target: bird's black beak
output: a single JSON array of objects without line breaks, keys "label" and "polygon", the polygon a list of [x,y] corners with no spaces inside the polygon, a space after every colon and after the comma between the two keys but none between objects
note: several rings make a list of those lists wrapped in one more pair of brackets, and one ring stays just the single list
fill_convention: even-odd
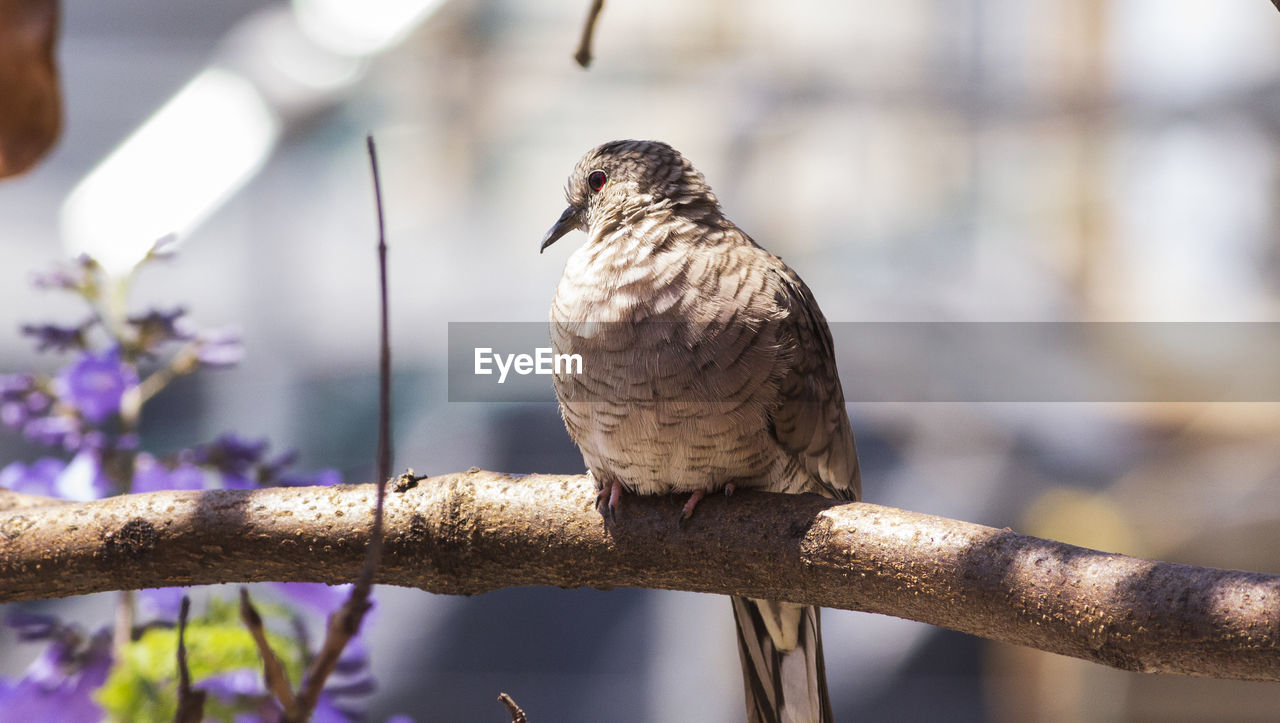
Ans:
[{"label": "bird's black beak", "polygon": [[540,248],[540,253],[569,232],[581,226],[581,216],[578,208],[574,206],[568,206],[558,220],[543,238]]}]

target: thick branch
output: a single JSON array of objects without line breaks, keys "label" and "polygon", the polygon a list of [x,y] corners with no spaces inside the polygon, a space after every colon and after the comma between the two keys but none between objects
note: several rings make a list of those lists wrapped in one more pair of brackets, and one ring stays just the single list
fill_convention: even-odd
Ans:
[{"label": "thick branch", "polygon": [[[617,522],[605,525],[593,508],[595,491],[583,476],[509,476],[476,470],[399,485],[386,500],[386,546],[377,582],[453,594],[472,594],[514,585],[629,586],[741,594],[893,615],[1132,670],[1280,681],[1280,576],[1163,563],[1104,553],[973,524],[863,503],[840,504],[818,497],[741,492],[728,501],[708,498],[682,528],[675,525],[682,499],[626,497]],[[276,488],[253,491],[169,492],[124,496],[88,503],[19,508],[0,513],[0,601],[29,600],[127,588],[255,581],[348,582],[360,572],[374,504],[374,485],[321,488]]]}]

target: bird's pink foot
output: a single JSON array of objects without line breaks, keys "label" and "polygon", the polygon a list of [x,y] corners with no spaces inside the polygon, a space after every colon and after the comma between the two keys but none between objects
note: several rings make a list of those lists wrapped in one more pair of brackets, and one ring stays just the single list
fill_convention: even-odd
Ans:
[{"label": "bird's pink foot", "polygon": [[704,490],[699,490],[692,493],[689,499],[683,507],[680,520],[682,521],[690,518],[697,504],[705,497],[706,493]]},{"label": "bird's pink foot", "polygon": [[620,499],[623,489],[622,482],[615,480],[605,485],[598,491],[596,501],[596,509],[604,516],[612,521],[615,520]]}]

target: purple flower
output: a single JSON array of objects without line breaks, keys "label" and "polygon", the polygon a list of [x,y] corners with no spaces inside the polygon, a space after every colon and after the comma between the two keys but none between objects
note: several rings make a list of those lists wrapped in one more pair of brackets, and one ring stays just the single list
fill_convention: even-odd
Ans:
[{"label": "purple flower", "polygon": [[42,411],[42,405],[47,407],[48,397],[37,391],[34,377],[26,374],[14,374],[12,375],[0,375],[0,423],[11,428],[16,428],[30,418],[30,413]]},{"label": "purple flower", "polygon": [[357,679],[342,684],[349,694],[366,694],[372,691],[372,687],[367,688],[364,686],[372,686],[372,680],[369,676],[369,654],[361,636],[353,637],[344,649],[335,668],[335,674],[349,677],[353,676]]},{"label": "purple flower", "polygon": [[186,455],[191,463],[212,467],[221,474],[223,486],[230,489],[249,489],[257,486],[256,476],[254,470],[260,463],[269,445],[265,440],[245,440],[233,434],[224,434],[213,442],[196,447]]},{"label": "purple flower", "polygon": [[71,450],[77,447],[81,438],[79,421],[73,418],[65,416],[46,416],[42,417],[31,418],[23,425],[23,433],[27,438],[47,446],[63,445]]},{"label": "purple flower", "polygon": [[360,638],[356,637],[349,641],[343,651],[332,676],[327,680],[317,705],[314,720],[339,721],[358,719],[363,717],[365,701],[357,699],[365,698],[376,690],[376,683],[370,671],[367,651]]},{"label": "purple flower", "polygon": [[113,348],[98,356],[87,352],[58,378],[59,393],[63,401],[76,408],[89,423],[98,424],[119,411],[122,397],[126,390],[138,384],[138,378],[135,368],[121,361],[119,348]]},{"label": "purple flower", "polygon": [[349,596],[352,584],[329,585],[322,583],[272,583],[273,588],[293,601],[322,614],[328,614],[344,603]]},{"label": "purple flower", "polygon": [[206,477],[205,472],[194,466],[185,464],[180,464],[172,470],[169,476],[170,488],[177,490],[199,490],[206,488]]},{"label": "purple flower", "polygon": [[111,491],[111,482],[103,471],[98,453],[92,450],[83,450],[68,463],[52,458],[42,458],[28,466],[16,461],[0,470],[0,486],[19,492],[45,496],[50,496],[79,501],[86,501],[103,497]]},{"label": "purple flower", "polygon": [[238,490],[253,489],[259,485],[252,479],[242,475],[223,473],[221,476],[222,487],[226,489]]},{"label": "purple flower", "polygon": [[5,623],[17,628],[20,639],[27,641],[50,640],[48,647],[29,667],[21,679],[0,678],[0,709],[7,720],[99,721],[104,714],[93,700],[93,693],[105,682],[111,663],[111,649],[109,633],[104,629],[87,638],[76,627],[59,623],[55,619],[36,620],[34,616],[10,616]]},{"label": "purple flower", "polygon": [[199,687],[228,704],[234,704],[238,698],[266,695],[266,691],[260,670],[255,668],[245,668],[207,677],[197,682]]},{"label": "purple flower", "polygon": [[138,590],[137,596],[145,612],[157,620],[175,620],[178,616],[182,598],[188,592],[188,588],[178,587],[167,587]]},{"label": "purple flower", "polygon": [[19,462],[14,462],[0,469],[0,486],[17,492],[45,496],[52,496],[56,494],[55,487],[58,478],[67,466],[63,460],[45,457],[29,465]]},{"label": "purple flower", "polygon": [[326,683],[325,690],[334,697],[360,697],[369,695],[376,691],[377,687],[376,682],[368,671],[367,660],[360,662],[361,667],[359,675],[351,675],[349,680],[332,679]]},{"label": "purple flower", "polygon": [[313,723],[350,723],[354,721],[363,719],[362,711],[343,706],[340,701],[336,700],[336,696],[330,693],[327,686],[318,698],[316,706],[313,712],[312,719]]},{"label": "purple flower", "polygon": [[[208,677],[198,682],[198,687],[208,692],[225,705],[243,706],[258,698],[257,710],[253,713],[241,713],[236,716],[237,723],[259,723],[265,720],[278,720],[280,716],[279,707],[267,693],[259,668],[246,668]],[[358,694],[336,692],[327,684],[319,697],[311,719],[316,722],[345,723],[362,718],[362,711],[351,701],[340,701]]]},{"label": "purple flower", "polygon": [[25,404],[18,402],[4,402],[0,404],[0,424],[10,428],[15,428],[23,424],[29,417],[29,411]]},{"label": "purple flower", "polygon": [[56,268],[48,272],[37,272],[32,274],[32,284],[38,288],[47,289],[65,289],[69,290],[79,288],[80,280],[64,269]]},{"label": "purple flower", "polygon": [[131,491],[136,492],[151,492],[163,490],[197,490],[205,488],[205,473],[197,467],[185,462],[181,462],[171,470],[146,452],[136,455]]},{"label": "purple flower", "polygon": [[30,412],[38,414],[46,411],[50,408],[51,401],[50,397],[46,394],[38,390],[34,390],[26,395],[25,406]]},{"label": "purple flower", "polygon": [[234,366],[243,359],[244,351],[239,332],[231,329],[218,329],[216,330],[203,330],[197,334],[197,358],[204,366],[213,368]]},{"label": "purple flower", "polygon": [[241,438],[231,433],[219,436],[214,442],[193,449],[196,459],[199,463],[211,465],[224,472],[240,474],[246,474],[252,466],[259,463],[268,446],[267,440],[249,440]]},{"label": "purple flower", "polygon": [[0,375],[0,400],[9,401],[14,401],[23,399],[30,392],[36,388],[34,377],[28,374],[10,374],[8,375]]},{"label": "purple flower", "polygon": [[184,340],[191,338],[191,331],[186,324],[182,323],[182,318],[186,312],[181,306],[167,313],[156,310],[150,310],[144,315],[130,317],[126,320],[137,330],[139,347],[149,351],[165,342]]},{"label": "purple flower", "polygon": [[133,476],[130,490],[135,493],[151,492],[170,489],[169,471],[160,463],[147,453],[139,453],[135,459]]},{"label": "purple flower", "polygon": [[55,616],[29,613],[14,610],[6,613],[4,620],[4,626],[14,630],[20,642],[30,642],[50,639],[60,629],[60,621]]},{"label": "purple flower", "polygon": [[22,334],[36,338],[37,342],[36,351],[41,352],[51,349],[60,352],[86,348],[84,332],[92,322],[75,327],[62,327],[50,324],[38,325],[22,325],[21,330]]}]

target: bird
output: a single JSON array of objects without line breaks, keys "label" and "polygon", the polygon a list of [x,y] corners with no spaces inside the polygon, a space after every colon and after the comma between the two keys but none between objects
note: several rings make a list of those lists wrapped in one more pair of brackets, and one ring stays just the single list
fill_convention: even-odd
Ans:
[{"label": "bird", "polygon": [[[557,367],[553,384],[566,430],[579,449],[597,490],[596,505],[608,523],[615,523],[624,493],[643,495],[689,494],[678,518],[686,521],[706,494],[755,489],[855,501],[861,498],[861,480],[854,440],[837,369],[830,330],[810,289],[793,270],[731,222],[702,174],[675,148],[661,141],[617,140],[594,147],[577,161],[566,186],[567,207],[541,241],[540,253],[573,230],[586,232],[586,242],[569,255],[550,308],[550,334],[555,354],[579,355],[581,365]],[[832,720],[822,652],[819,610],[813,606],[732,596],[749,722]]]}]

